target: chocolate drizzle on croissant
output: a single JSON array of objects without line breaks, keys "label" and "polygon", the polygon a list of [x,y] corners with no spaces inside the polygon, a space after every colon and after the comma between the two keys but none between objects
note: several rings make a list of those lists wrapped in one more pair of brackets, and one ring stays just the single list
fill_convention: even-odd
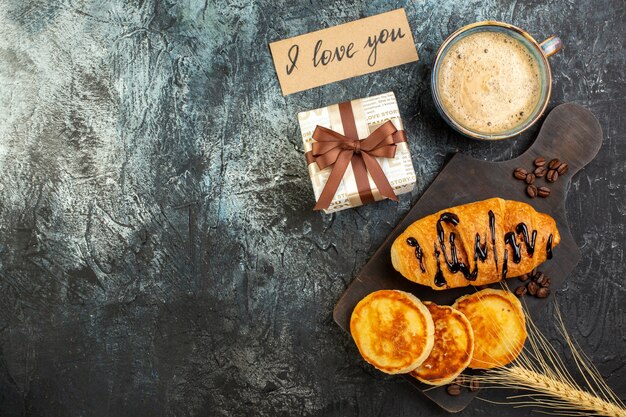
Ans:
[{"label": "chocolate drizzle on croissant", "polygon": [[476,233],[475,242],[475,247],[474,251],[475,255],[474,259],[475,261],[479,258],[483,263],[488,259],[487,243],[486,239],[484,244],[481,244],[481,238],[479,233]]},{"label": "chocolate drizzle on croissant", "polygon": [[498,271],[498,263],[497,248],[495,240],[495,215],[491,209],[488,213],[489,217],[490,231],[491,232],[492,244],[494,256],[496,271]]},{"label": "chocolate drizzle on croissant", "polygon": [[547,260],[548,259],[552,259],[553,255],[552,250],[553,239],[553,235],[551,234],[550,234],[546,247]]},{"label": "chocolate drizzle on croissant", "polygon": [[533,256],[534,252],[535,243],[537,234],[537,230],[533,230],[532,235],[532,240],[529,240],[528,228],[527,228],[526,224],[522,222],[517,225],[516,229],[516,233],[518,234],[522,233],[526,247],[527,252],[531,258]]},{"label": "chocolate drizzle on croissant", "polygon": [[416,239],[412,237],[408,237],[410,238],[407,238],[407,244],[412,247],[415,247],[415,255],[419,262],[420,268],[422,272],[426,272],[423,262],[423,252],[421,248],[421,247]]},{"label": "chocolate drizzle on croissant", "polygon": [[[414,234],[410,233],[411,227],[403,234],[404,244],[412,248],[419,265],[418,272],[407,270],[408,263],[399,259],[400,253],[404,253],[396,245],[400,242],[395,242],[392,248],[392,260],[395,267],[411,280],[429,285],[436,289],[456,287],[466,285],[482,285],[505,278],[511,270],[516,276],[523,270],[534,267],[544,260],[552,257],[553,239],[558,245],[559,237],[554,220],[545,214],[539,213],[526,204],[512,201],[508,202],[500,199],[491,199],[483,202],[473,203],[437,213],[436,220],[414,222],[419,225]],[[536,229],[530,230],[526,222],[539,227],[541,233],[545,233],[539,242],[546,245],[545,255],[541,254],[538,259],[531,262],[524,259],[537,257],[535,251],[538,233]],[[490,206],[496,208],[487,210],[490,237],[480,233],[481,225],[487,225],[475,215],[479,207],[487,208]],[[423,242],[429,235],[434,238],[432,253],[425,252],[418,242],[418,238]],[[500,274],[498,263],[498,245],[503,251],[503,260]],[[474,237],[471,241],[466,237],[461,239],[467,231],[472,231]],[[426,284],[420,274],[431,277],[431,284]],[[503,216],[498,230],[496,226],[496,220],[499,215]],[[435,235],[429,234],[428,229],[434,225],[436,230]],[[509,264],[509,259],[515,264],[521,264],[513,268]],[[453,277],[460,272],[464,279]],[[489,253],[493,251],[493,263],[490,259]],[[480,263],[485,264],[479,275]],[[502,238],[496,239],[498,233],[503,233]],[[431,255],[435,262],[427,261]],[[468,261],[473,256],[473,265]],[[450,229],[446,230],[445,225],[449,225]],[[449,272],[443,273],[446,267]],[[546,240],[548,233],[550,237]]]},{"label": "chocolate drizzle on croissant", "polygon": [[[465,278],[469,281],[475,281],[478,274],[478,258],[484,263],[488,256],[486,239],[484,245],[481,245],[481,238],[479,233],[476,233],[474,251],[474,267],[471,272],[466,264],[458,260],[458,255],[455,242],[456,234],[452,231],[449,236],[450,252],[450,257],[448,257],[445,242],[445,233],[441,222],[443,222],[457,226],[460,222],[459,218],[456,214],[448,212],[443,212],[437,222],[437,230],[438,242],[449,270],[452,273],[462,272]],[[516,234],[522,234],[527,250],[528,255],[532,257],[534,249],[537,231],[533,229],[531,242],[529,238],[528,227],[522,222],[517,225],[515,232],[507,232],[504,236],[504,243],[511,246],[513,257],[513,262],[520,263],[522,258],[521,251],[521,244],[516,241]],[[435,242],[435,255],[437,263],[437,272],[435,278],[435,285],[442,286],[447,283],[439,265],[439,258],[440,252],[437,248],[437,244]],[[426,272],[423,265],[423,254],[420,247],[415,238],[409,237],[407,240],[407,245],[417,247],[415,253],[420,263],[420,267],[423,273]],[[490,222],[490,229],[492,229],[492,245],[494,249],[494,256],[496,256],[495,247],[495,230],[491,226],[495,224],[495,216],[491,210],[489,212]],[[505,249],[503,270],[502,277],[506,279],[508,258],[508,249]],[[548,245],[552,244],[549,240]]]},{"label": "chocolate drizzle on croissant", "polygon": [[[504,237],[504,242],[509,245],[513,251],[513,262],[517,263],[521,263],[521,245],[516,241],[515,232],[507,232]],[[505,249],[505,253],[509,250]]]},{"label": "chocolate drizzle on croissant", "polygon": [[[445,261],[451,273],[462,272],[465,278],[469,281],[475,281],[478,274],[478,265],[477,261],[479,252],[483,255],[484,253],[484,258],[481,256],[483,263],[486,258],[486,253],[482,249],[480,245],[480,235],[476,234],[476,241],[474,255],[475,266],[471,273],[466,263],[458,261],[458,255],[455,243],[456,234],[453,232],[450,233],[449,241],[450,245],[450,258],[448,257],[444,241],[445,234],[443,229],[442,222],[445,222],[457,226],[460,221],[457,215],[449,212],[445,212],[440,217],[437,223],[437,234],[442,253],[443,252]],[[436,284],[443,282],[445,285],[445,279],[443,275],[436,280]],[[440,270],[438,256],[437,257],[438,270]]]}]

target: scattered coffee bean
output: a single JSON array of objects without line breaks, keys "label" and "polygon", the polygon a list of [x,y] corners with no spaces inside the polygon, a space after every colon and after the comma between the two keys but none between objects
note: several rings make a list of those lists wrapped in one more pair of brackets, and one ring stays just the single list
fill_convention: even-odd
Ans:
[{"label": "scattered coffee bean", "polygon": [[513,173],[514,177],[520,180],[525,180],[526,177],[528,173],[525,169],[521,168],[516,168]]},{"label": "scattered coffee bean", "polygon": [[544,298],[548,297],[550,293],[550,289],[546,287],[542,287],[537,290],[536,296],[539,298]]},{"label": "scattered coffee bean", "polygon": [[529,280],[530,278],[529,274],[524,274],[518,277],[520,281],[525,282]]},{"label": "scattered coffee bean", "polygon": [[549,169],[556,169],[561,165],[561,161],[560,160],[555,158],[556,159],[552,159],[548,165]]},{"label": "scattered coffee bean", "polygon": [[548,170],[544,167],[539,167],[534,170],[534,174],[537,178],[541,178],[545,176]]},{"label": "scattered coffee bean", "polygon": [[545,283],[548,278],[542,273],[538,276],[535,282],[539,285],[543,287]]},{"label": "scattered coffee bean", "polygon": [[515,293],[519,298],[527,294],[541,298],[547,298],[550,292],[551,279],[544,274],[543,272],[539,271],[535,268],[533,271],[527,274],[531,281],[525,286],[521,286],[515,289]]},{"label": "scattered coffee bean", "polygon": [[452,384],[447,386],[447,392],[449,395],[456,396],[457,396],[461,394],[461,387],[457,384]]},{"label": "scattered coffee bean", "polygon": [[542,187],[538,187],[538,195],[543,198],[545,198],[549,196],[551,192],[550,188],[543,186]]},{"label": "scattered coffee bean", "polygon": [[550,188],[545,186],[537,187],[537,180],[542,177],[549,183],[553,183],[557,181],[559,176],[565,174],[568,170],[568,164],[563,162],[556,158],[551,159],[548,163],[545,157],[539,156],[533,160],[533,168],[530,172],[520,166],[513,171],[513,175],[517,180],[522,180],[527,184],[526,193],[530,198],[534,198],[538,196],[542,198],[546,198],[550,196],[551,192]]},{"label": "scattered coffee bean", "polygon": [[456,384],[462,387],[468,384],[467,377],[463,374],[461,374],[451,383]]},{"label": "scattered coffee bean", "polygon": [[472,378],[469,387],[470,391],[475,392],[479,390],[480,388],[480,383],[478,379],[476,378]]},{"label": "scattered coffee bean", "polygon": [[557,180],[559,175],[557,171],[553,169],[552,169],[548,171],[546,178],[548,182],[553,183]]}]

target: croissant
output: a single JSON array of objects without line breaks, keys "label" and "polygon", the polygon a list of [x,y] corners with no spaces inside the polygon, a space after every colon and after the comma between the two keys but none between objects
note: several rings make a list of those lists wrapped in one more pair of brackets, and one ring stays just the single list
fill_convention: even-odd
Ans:
[{"label": "croissant", "polygon": [[519,276],[529,272],[547,259],[552,258],[552,249],[560,243],[560,236],[554,219],[546,214],[537,212],[529,205],[521,202],[492,198],[486,200],[453,207],[425,217],[411,224],[394,242],[391,249],[392,266],[409,280],[439,290],[473,285],[478,286],[497,282],[504,278]]}]

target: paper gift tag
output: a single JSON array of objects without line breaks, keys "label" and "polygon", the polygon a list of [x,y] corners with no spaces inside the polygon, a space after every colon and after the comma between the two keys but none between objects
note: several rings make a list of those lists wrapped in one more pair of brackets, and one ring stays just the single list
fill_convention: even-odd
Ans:
[{"label": "paper gift tag", "polygon": [[271,43],[270,47],[283,95],[290,94],[345,79],[416,61],[418,57],[410,27],[403,8],[314,32]]}]

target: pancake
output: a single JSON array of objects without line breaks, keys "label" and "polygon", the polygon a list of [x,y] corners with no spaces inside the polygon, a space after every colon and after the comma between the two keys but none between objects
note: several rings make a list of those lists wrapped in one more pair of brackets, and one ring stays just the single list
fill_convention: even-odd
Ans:
[{"label": "pancake", "polygon": [[429,311],[421,301],[411,294],[402,291],[392,290],[382,290],[371,293],[358,303],[351,316],[350,329],[353,338],[361,354],[366,361],[383,372],[390,374],[406,373],[411,371],[421,364],[428,356],[433,346],[434,340],[434,324]]},{"label": "pancake", "polygon": [[431,313],[435,327],[435,340],[433,348],[427,359],[410,374],[425,384],[436,385],[443,385],[452,382],[470,363],[474,348],[474,334],[470,323],[463,313],[449,306],[440,306],[430,302],[423,302]]},{"label": "pancake", "polygon": [[468,367],[475,369],[488,369],[506,365],[514,360],[522,350],[527,336],[524,313],[520,302],[516,296],[510,292],[504,290],[487,289],[461,297],[452,306],[464,314],[470,322],[474,333],[474,348],[473,357]]}]

